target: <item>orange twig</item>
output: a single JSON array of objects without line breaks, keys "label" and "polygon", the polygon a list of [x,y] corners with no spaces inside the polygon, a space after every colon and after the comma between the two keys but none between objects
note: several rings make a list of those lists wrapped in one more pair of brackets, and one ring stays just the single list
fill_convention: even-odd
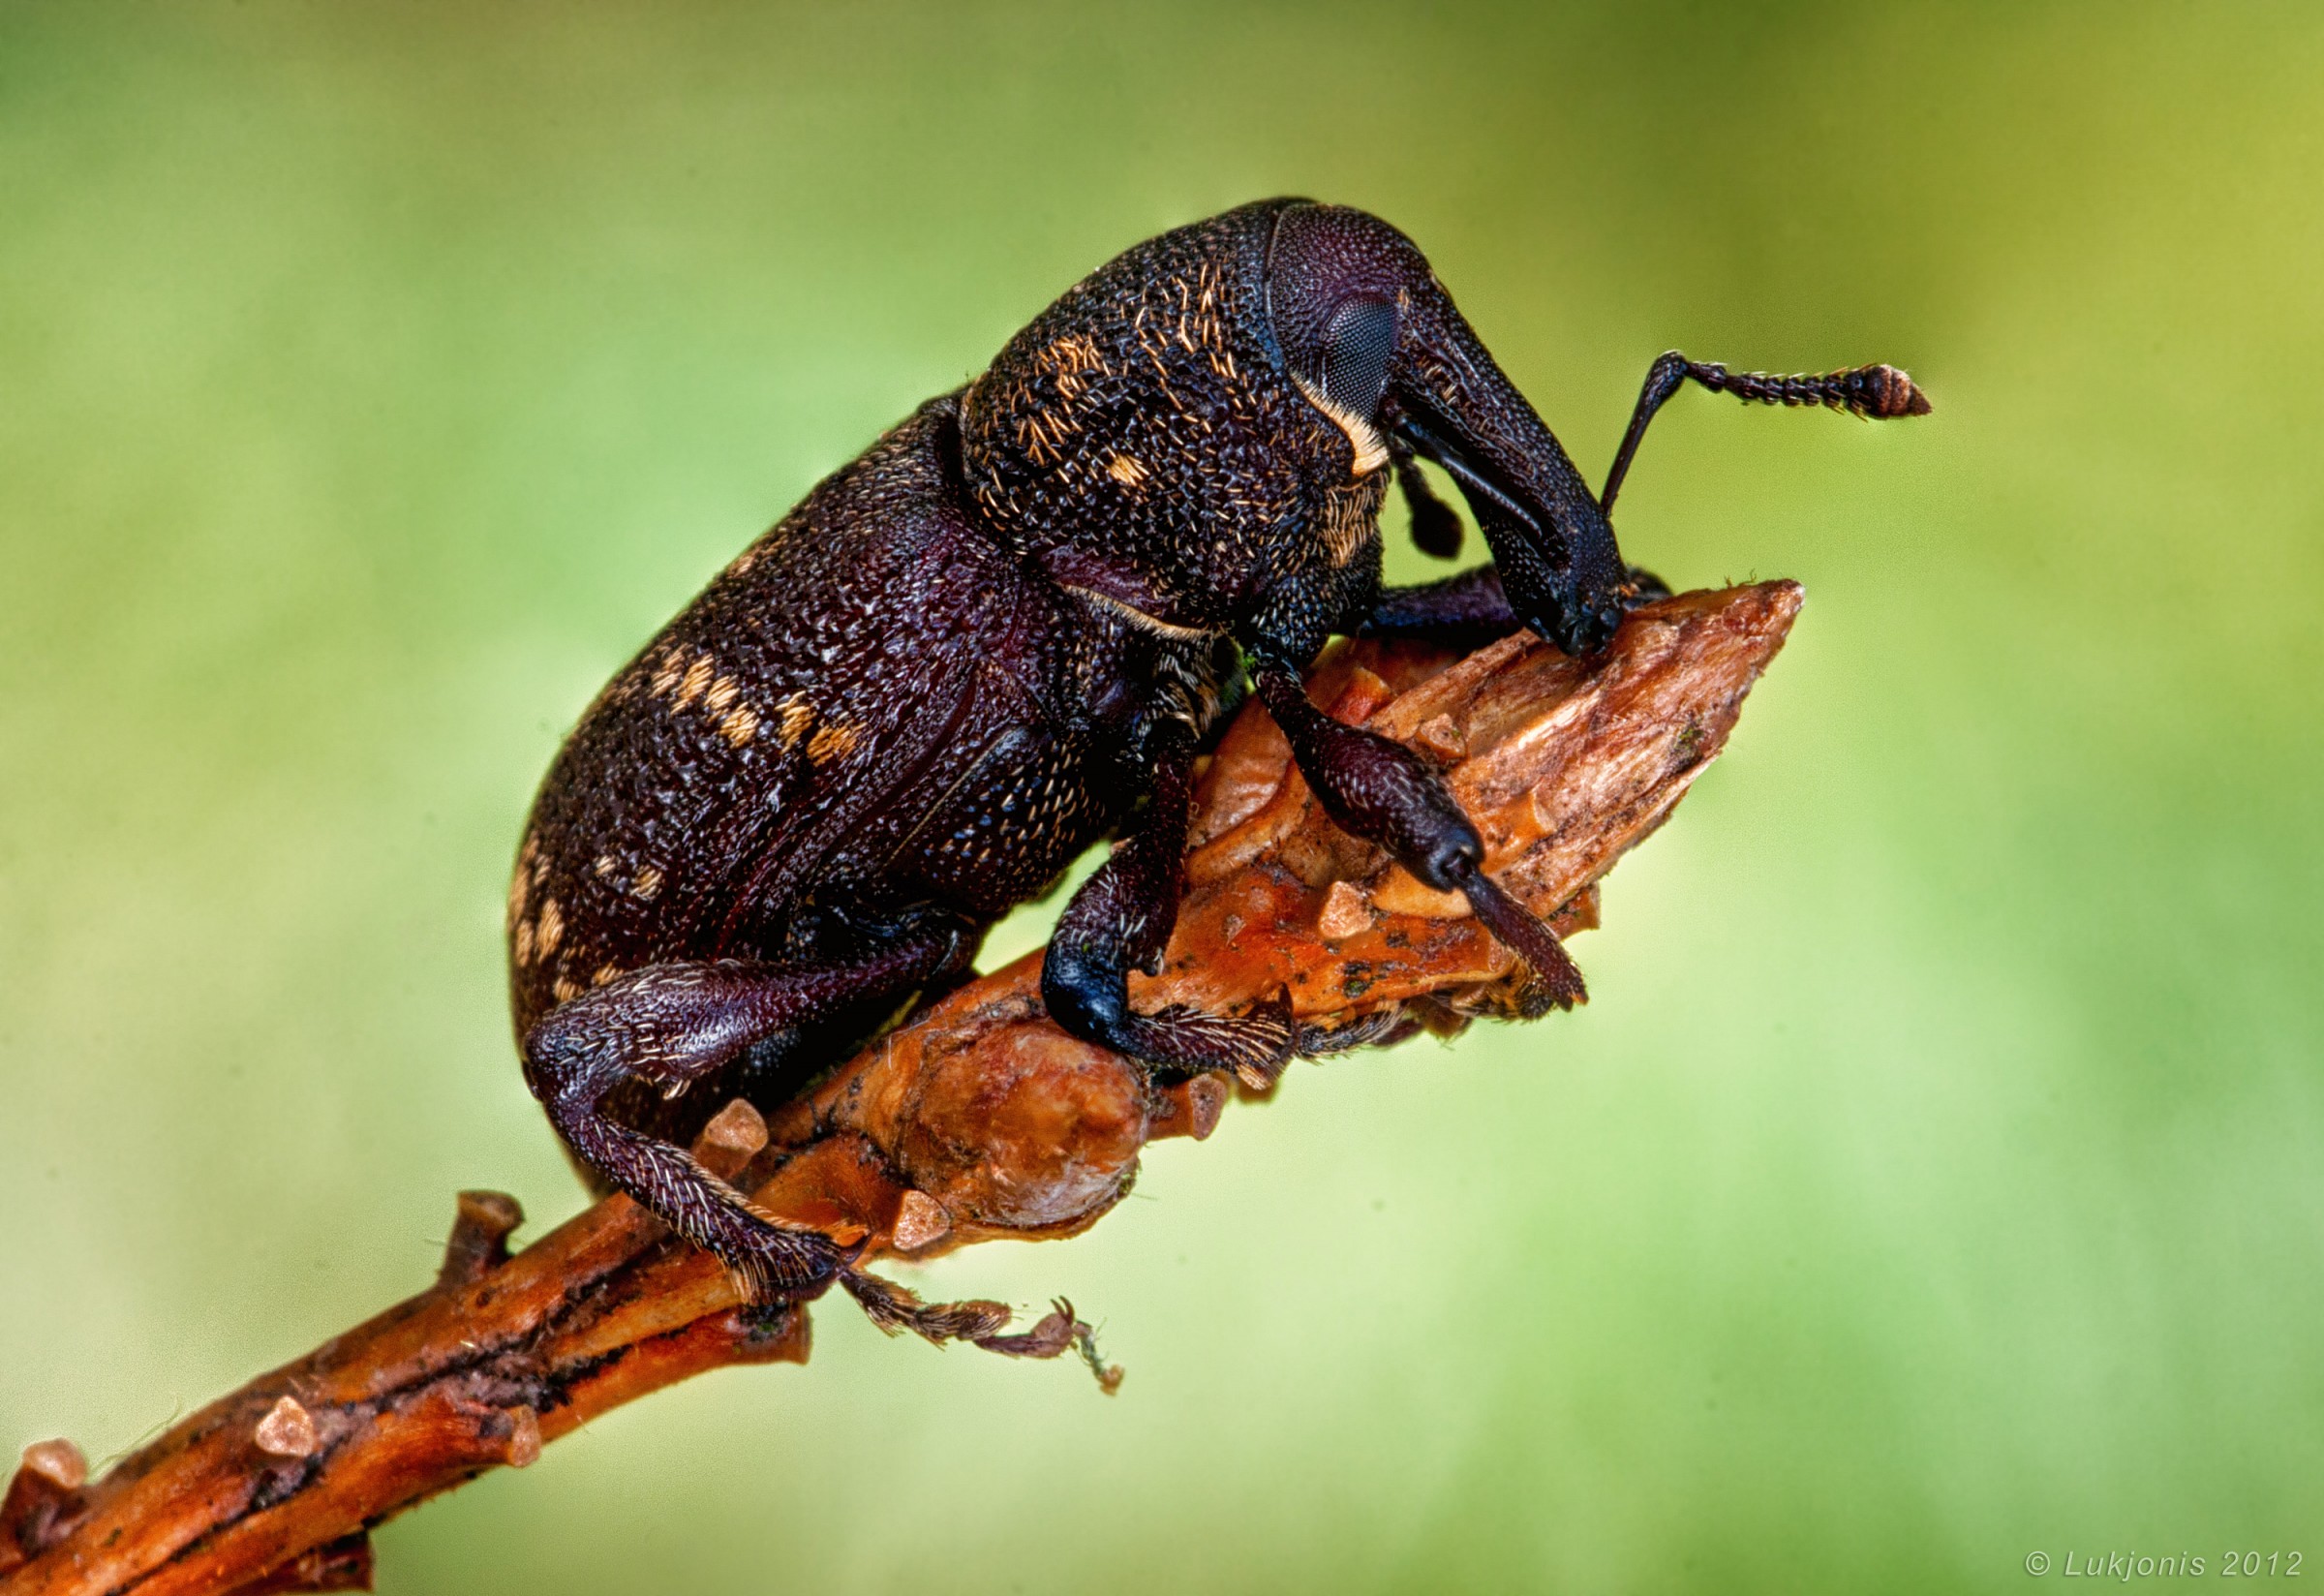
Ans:
[{"label": "orange twig", "polygon": [[[715,1261],[676,1241],[626,1197],[604,1199],[512,1257],[505,1243],[522,1214],[505,1195],[464,1192],[439,1279],[427,1290],[203,1408],[90,1483],[78,1451],[61,1440],[30,1446],[0,1508],[0,1595],[368,1589],[368,1525],[494,1466],[526,1466],[550,1442],[608,1409],[710,1367],[808,1358],[807,1306],[749,1309]],[[1031,955],[947,997],[767,1121],[738,1100],[705,1129],[695,1151],[775,1213],[864,1244],[865,1256],[930,1257],[982,1239],[1072,1236],[1093,1223],[1126,1191],[1142,1147],[1162,1136],[1207,1137],[1232,1094],[1269,1094],[1273,1082],[1209,1076],[1159,1090],[1120,1058],[1065,1036],[1043,1014]],[[1523,635],[1466,657],[1360,643],[1330,653],[1309,684],[1319,701],[1436,757],[1488,844],[1487,866],[1506,887],[1568,934],[1596,925],[1598,877],[1661,821],[1724,742],[1751,684],[1781,645],[1801,598],[1795,584],[1773,583],[1670,598],[1633,615],[1604,657],[1576,662]],[[1199,796],[1187,897],[1161,975],[1132,985],[1135,1002],[1229,1008],[1286,993],[1317,1051],[1539,1009],[1538,997],[1458,900],[1434,893],[1326,819],[1265,716],[1247,709],[1219,745]],[[927,1305],[865,1274],[848,1285],[879,1322],[1026,1357],[1079,1350],[1110,1389],[1114,1380],[1069,1304],[1015,1336],[998,1304]]]}]

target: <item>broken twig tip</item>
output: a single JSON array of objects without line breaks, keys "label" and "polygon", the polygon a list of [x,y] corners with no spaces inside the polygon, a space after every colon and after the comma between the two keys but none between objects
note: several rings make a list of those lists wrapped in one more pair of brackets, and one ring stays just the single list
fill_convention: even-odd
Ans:
[{"label": "broken twig tip", "polygon": [[508,1256],[507,1238],[524,1222],[523,1209],[514,1197],[503,1192],[481,1189],[461,1191],[457,1196],[455,1218],[439,1273],[439,1285],[461,1285],[474,1281],[505,1262]]},{"label": "broken twig tip", "polygon": [[898,1214],[891,1230],[892,1243],[897,1250],[906,1252],[915,1251],[933,1244],[950,1233],[953,1221],[941,1203],[925,1192],[914,1189],[905,1191],[900,1202]]},{"label": "broken twig tip", "polygon": [[20,1459],[21,1467],[61,1490],[76,1490],[86,1483],[88,1467],[85,1456],[71,1439],[59,1437],[31,1444],[24,1448]]},{"label": "broken twig tip", "polygon": [[697,1160],[713,1173],[724,1180],[740,1172],[769,1142],[769,1129],[760,1110],[740,1095],[730,1101],[712,1118],[697,1136],[692,1150]]},{"label": "broken twig tip", "polygon": [[1188,1135],[1198,1142],[1207,1140],[1216,1128],[1222,1117],[1231,1090],[1217,1073],[1206,1073],[1186,1083],[1185,1093],[1189,1119]]},{"label": "broken twig tip", "polygon": [[279,1398],[256,1426],[254,1439],[260,1450],[273,1457],[288,1459],[301,1459],[312,1456],[320,1449],[320,1434],[312,1415],[295,1397],[286,1395]]},{"label": "broken twig tip", "polygon": [[505,1453],[505,1461],[510,1468],[524,1468],[536,1461],[541,1453],[542,1438],[536,1410],[528,1405],[518,1405],[508,1410],[510,1431]]}]

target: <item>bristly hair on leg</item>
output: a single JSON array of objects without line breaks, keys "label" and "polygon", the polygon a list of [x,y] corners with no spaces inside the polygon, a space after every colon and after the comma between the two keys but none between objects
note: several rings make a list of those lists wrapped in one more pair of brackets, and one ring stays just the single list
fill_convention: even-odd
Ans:
[{"label": "bristly hair on leg", "polygon": [[1391,1046],[1423,1029],[1421,1019],[1406,1014],[1403,1004],[1392,1004],[1339,1027],[1301,1024],[1296,1049],[1299,1057],[1314,1059],[1370,1046]]},{"label": "bristly hair on leg", "polygon": [[840,1282],[876,1327],[890,1335],[909,1330],[934,1344],[994,1335],[1004,1329],[1013,1315],[1008,1305],[991,1301],[973,1301],[927,1305],[914,1292],[850,1266],[839,1274]]},{"label": "bristly hair on leg", "polygon": [[724,1200],[709,1216],[684,1210],[680,1234],[717,1256],[744,1301],[756,1305],[805,1302],[820,1296],[834,1278],[854,1263],[862,1248],[843,1248],[817,1230],[789,1223],[754,1204],[719,1178],[708,1177],[708,1185]]}]

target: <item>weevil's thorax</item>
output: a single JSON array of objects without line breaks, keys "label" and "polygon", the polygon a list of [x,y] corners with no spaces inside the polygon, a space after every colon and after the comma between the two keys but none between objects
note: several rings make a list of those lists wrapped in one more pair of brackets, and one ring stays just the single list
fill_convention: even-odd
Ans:
[{"label": "weevil's thorax", "polygon": [[1285,201],[1267,201],[1162,235],[1131,250],[1084,279],[1015,338],[963,397],[963,464],[973,502],[997,536],[1061,581],[1169,629],[1233,632],[1286,583],[1342,570],[1377,581],[1380,511],[1388,476],[1385,446],[1364,422],[1334,421],[1289,372],[1269,322],[1266,278],[1269,245]]}]

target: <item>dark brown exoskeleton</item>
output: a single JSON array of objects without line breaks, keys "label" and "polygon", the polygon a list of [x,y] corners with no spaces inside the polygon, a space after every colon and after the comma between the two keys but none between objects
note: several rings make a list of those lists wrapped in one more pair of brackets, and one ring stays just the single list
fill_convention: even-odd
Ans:
[{"label": "dark brown exoskeleton", "polygon": [[[1408,239],[1369,214],[1295,200],[1249,205],[1137,245],[1065,292],[965,388],[928,402],[748,549],[606,688],[546,777],[519,854],[508,912],[514,1011],[529,1084],[582,1164],[726,1262],[760,1302],[812,1292],[841,1272],[846,1255],[822,1234],[776,1225],[682,1151],[710,1110],[738,1093],[771,1108],[866,1039],[912,997],[963,979],[985,929],[1109,834],[1122,843],[1064,908],[1043,966],[1044,999],[1064,1028],[1174,1075],[1221,1067],[1270,1070],[1314,1040],[1276,1005],[1239,1014],[1133,1010],[1125,973],[1157,968],[1177,908],[1193,765],[1208,732],[1247,677],[1331,815],[1438,889],[1462,891],[1483,922],[1531,967],[1541,1003],[1571,1004],[1583,982],[1553,935],[1482,873],[1480,837],[1420,756],[1313,707],[1300,674],[1334,631],[1482,637],[1527,626],[1572,655],[1597,651],[1656,581],[1625,567],[1605,511],[1651,414],[1687,378],[1750,398],[1895,416],[1928,408],[1904,374],[1878,366],[1818,378],[1737,376],[1671,354],[1657,362],[1602,499],[1493,361]],[[1463,489],[1496,564],[1429,586],[1383,591],[1380,513],[1391,473],[1404,484],[1422,546],[1452,553],[1459,526],[1413,467],[1416,453],[1439,463]]]}]

